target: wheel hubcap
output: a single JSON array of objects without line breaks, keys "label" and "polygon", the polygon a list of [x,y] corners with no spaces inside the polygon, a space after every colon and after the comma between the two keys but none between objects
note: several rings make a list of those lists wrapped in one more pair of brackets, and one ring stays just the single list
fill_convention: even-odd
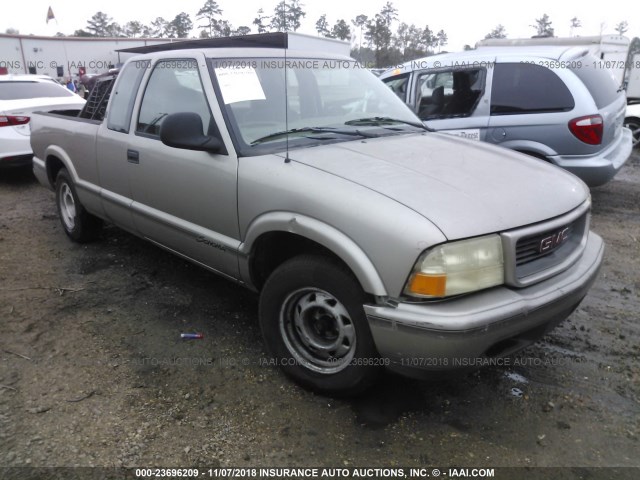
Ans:
[{"label": "wheel hubcap", "polygon": [[61,187],[59,203],[61,217],[65,226],[69,231],[73,230],[75,226],[76,208],[74,198],[70,186],[65,182]]},{"label": "wheel hubcap", "polygon": [[633,139],[633,146],[636,147],[640,142],[640,124],[638,123],[633,123],[629,122],[631,123],[627,123],[623,126],[630,129],[632,133]]},{"label": "wheel hubcap", "polygon": [[356,342],[356,336],[355,327],[346,308],[331,294],[323,290],[312,288],[305,288],[292,293],[284,300],[279,319],[281,334],[287,348],[296,362],[303,364],[307,368],[320,373],[329,374],[335,373],[348,367],[355,354]]}]

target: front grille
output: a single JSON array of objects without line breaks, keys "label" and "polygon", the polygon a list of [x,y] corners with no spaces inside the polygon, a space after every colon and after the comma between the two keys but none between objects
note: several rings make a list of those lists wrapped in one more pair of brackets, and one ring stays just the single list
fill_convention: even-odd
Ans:
[{"label": "front grille", "polygon": [[[516,277],[520,279],[548,269],[560,264],[568,258],[581,244],[585,231],[587,214],[585,213],[573,222],[519,239],[516,244]],[[560,244],[554,244],[560,234],[566,239]]]},{"label": "front grille", "polygon": [[505,258],[505,284],[515,287],[523,287],[537,283],[553,276],[567,269],[577,261],[585,248],[588,234],[590,201],[586,201],[580,206],[566,214],[548,221],[501,233]]},{"label": "front grille", "polygon": [[[555,229],[551,231],[544,232],[534,236],[521,239],[517,242],[516,251],[516,266],[518,266],[533,262],[545,256],[552,254],[557,249],[551,248],[545,251],[541,251],[540,248],[541,243],[544,240],[554,236],[559,232],[565,232],[570,239],[575,232],[574,224],[564,226],[559,229]],[[563,244],[557,248],[563,248],[567,244]]]}]

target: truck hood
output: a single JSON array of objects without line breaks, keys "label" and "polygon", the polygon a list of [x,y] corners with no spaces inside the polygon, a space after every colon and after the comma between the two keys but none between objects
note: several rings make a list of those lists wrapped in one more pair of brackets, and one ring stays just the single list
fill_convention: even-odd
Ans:
[{"label": "truck hood", "polygon": [[[588,187],[576,177],[543,161],[499,147],[479,142],[472,142],[444,134],[426,133],[362,140],[289,151],[289,158],[293,161],[336,175],[377,192],[414,210],[436,225],[448,239],[452,240],[502,231],[547,220],[572,210],[584,202],[589,196]],[[351,205],[346,208],[358,209],[358,205]]]}]

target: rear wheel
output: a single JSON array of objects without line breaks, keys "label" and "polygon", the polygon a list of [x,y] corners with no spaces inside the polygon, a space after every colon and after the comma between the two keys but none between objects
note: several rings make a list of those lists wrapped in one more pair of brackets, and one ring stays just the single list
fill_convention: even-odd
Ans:
[{"label": "rear wheel", "polygon": [[624,122],[624,126],[632,131],[633,139],[633,147],[637,149],[640,144],[640,119],[632,118],[626,118]]},{"label": "rear wheel", "polygon": [[380,364],[363,308],[366,297],[358,282],[347,268],[328,257],[306,255],[293,258],[277,268],[267,280],[260,296],[260,325],[268,349],[284,372],[300,384],[317,391],[332,394],[351,395],[363,391],[373,383],[380,369]]},{"label": "rear wheel", "polygon": [[59,172],[56,178],[56,201],[58,212],[62,226],[66,234],[73,240],[80,243],[92,241],[98,237],[102,226],[102,221],[85,210],[78,198],[75,187],[67,170],[63,168]]}]

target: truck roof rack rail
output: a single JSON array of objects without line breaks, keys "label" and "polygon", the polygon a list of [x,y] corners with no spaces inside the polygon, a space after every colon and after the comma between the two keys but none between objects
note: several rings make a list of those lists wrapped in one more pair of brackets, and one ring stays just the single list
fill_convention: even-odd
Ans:
[{"label": "truck roof rack rail", "polygon": [[289,34],[281,32],[272,32],[270,33],[225,37],[191,40],[183,40],[162,44],[122,49],[116,50],[120,52],[141,54],[175,50],[213,48],[288,48],[289,44]]}]

